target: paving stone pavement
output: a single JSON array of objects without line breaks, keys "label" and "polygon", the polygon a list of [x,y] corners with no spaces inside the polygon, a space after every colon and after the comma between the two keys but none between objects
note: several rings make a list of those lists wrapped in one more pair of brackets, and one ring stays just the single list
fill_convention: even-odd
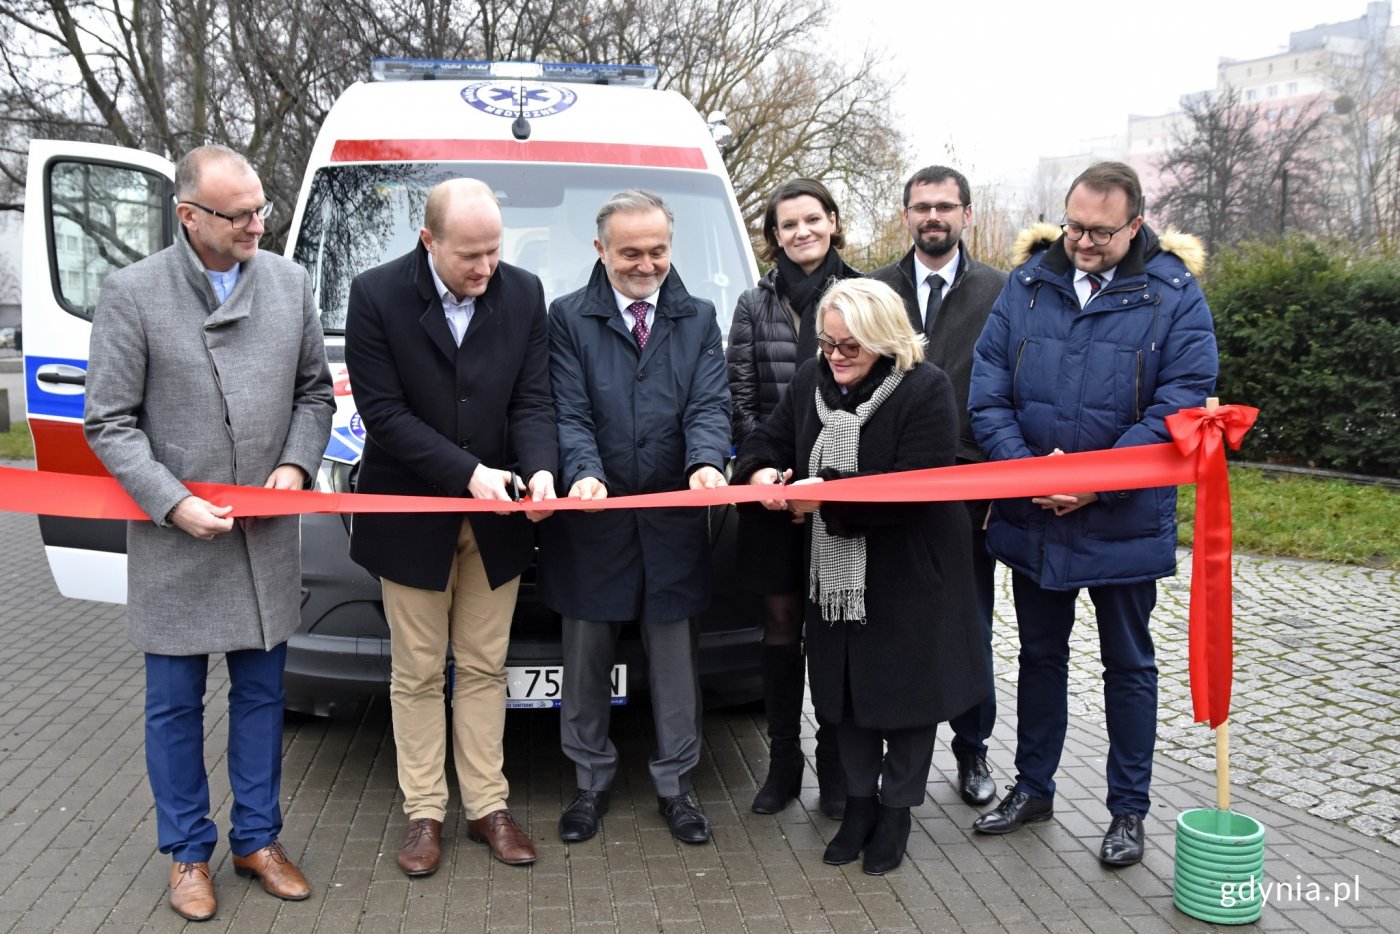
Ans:
[{"label": "paving stone pavement", "polygon": [[[644,702],[618,710],[613,731],[625,764],[602,832],[593,841],[568,847],[558,842],[554,824],[574,784],[560,752],[554,713],[522,710],[509,716],[506,745],[512,808],[536,840],[541,856],[534,868],[505,867],[471,842],[455,809],[448,818],[443,868],[433,877],[409,881],[393,862],[403,821],[386,702],[374,699],[355,717],[330,720],[288,718],[284,734],[284,842],[313,882],[312,899],[282,903],[235,874],[222,844],[213,861],[220,913],[197,930],[308,932],[472,932],[1075,931],[1206,931],[1172,906],[1173,822],[1180,811],[1213,803],[1212,777],[1198,766],[1211,747],[1210,733],[1190,723],[1184,678],[1185,579],[1163,585],[1157,631],[1163,679],[1163,754],[1157,757],[1147,859],[1139,866],[1111,872],[1094,858],[1104,823],[1099,677],[1088,624],[1077,634],[1072,715],[1054,820],[996,839],[970,833],[975,811],[962,803],[950,783],[952,756],[942,745],[902,868],[881,878],[821,863],[822,848],[836,827],[818,814],[811,773],[800,804],[776,816],[754,815],[747,806],[766,767],[762,715],[753,709],[711,711],[705,719],[706,750],[694,783],[714,827],[714,844],[690,848],[672,841],[656,809],[646,770],[650,728]],[[1241,557],[1238,566],[1235,764],[1242,783],[1234,805],[1269,828],[1265,881],[1277,887],[1256,928],[1269,931],[1400,931],[1400,855],[1393,819],[1396,742],[1397,574]],[[33,517],[0,514],[0,932],[170,931],[186,927],[165,905],[168,860],[158,853],[142,752],[140,658],[125,640],[122,607],[63,599],[52,588]],[[1000,718],[990,757],[999,779],[1008,780],[1014,736],[1014,650],[1009,597],[1002,601],[997,645]],[[227,831],[225,669],[215,661],[207,704],[207,753],[217,822]],[[1360,887],[1343,898],[1341,883]]]}]

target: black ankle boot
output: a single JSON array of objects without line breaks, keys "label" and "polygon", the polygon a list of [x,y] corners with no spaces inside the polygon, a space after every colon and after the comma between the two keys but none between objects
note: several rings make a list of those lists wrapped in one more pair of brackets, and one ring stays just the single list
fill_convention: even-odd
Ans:
[{"label": "black ankle boot", "polygon": [[819,789],[819,808],[826,817],[835,820],[843,820],[847,798],[845,774],[841,762],[836,727],[818,715],[818,728],[816,734],[816,767]]},{"label": "black ankle boot", "polygon": [[844,803],[844,817],[837,832],[824,851],[823,859],[827,864],[842,865],[853,861],[858,857],[876,829],[877,819],[877,798],[848,796]]},{"label": "black ankle boot", "polygon": [[763,785],[756,794],[751,806],[754,812],[764,814],[778,813],[800,794],[805,761],[800,745],[800,724],[805,682],[805,668],[798,644],[766,645],[761,646],[762,674],[765,706],[770,744],[769,770]]},{"label": "black ankle boot", "polygon": [[879,804],[877,822],[869,841],[864,848],[863,870],[871,875],[882,875],[898,867],[905,853],[911,828],[911,813],[909,807],[897,808]]}]

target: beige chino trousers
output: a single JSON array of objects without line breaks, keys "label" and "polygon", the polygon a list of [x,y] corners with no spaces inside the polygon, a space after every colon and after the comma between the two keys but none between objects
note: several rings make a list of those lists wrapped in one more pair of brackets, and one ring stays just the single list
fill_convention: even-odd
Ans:
[{"label": "beige chino trousers", "polygon": [[405,797],[404,810],[409,819],[428,818],[444,821],[448,797],[446,777],[446,713],[443,699],[446,651],[450,643],[455,663],[455,680],[451,707],[453,757],[466,819],[477,819],[505,807],[510,789],[503,773],[503,743],[506,691],[505,661],[520,578],[491,590],[469,521],[464,518],[456,547],[456,556],[445,592],[422,590],[382,579],[383,602],[391,633],[391,713],[397,753],[399,785]]}]

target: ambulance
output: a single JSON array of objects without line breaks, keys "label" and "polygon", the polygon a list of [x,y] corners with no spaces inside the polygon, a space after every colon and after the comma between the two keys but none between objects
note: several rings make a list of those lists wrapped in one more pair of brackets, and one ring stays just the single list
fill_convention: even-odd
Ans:
[{"label": "ambulance", "polygon": [[[660,193],[675,213],[672,265],[692,293],[714,302],[724,334],[739,294],[757,281],[754,257],[716,139],[723,122],[707,123],[679,93],[657,89],[654,67],[381,59],[373,62],[370,80],[349,86],[329,112],[315,142],[296,206],[275,205],[293,212],[285,253],[311,274],[335,382],[338,413],[315,486],[326,491],[352,491],[365,436],[344,362],[344,331],[350,282],[357,274],[414,248],[428,191],[441,180],[462,176],[482,179],[496,192],[503,216],[502,259],[539,275],[548,301],[585,285],[594,262],[595,214],[608,195],[630,187]],[[28,415],[39,470],[105,475],[81,433],[89,333],[102,281],[108,273],[168,246],[177,234],[172,163],[151,153],[93,144],[33,139],[30,145],[24,226],[23,290],[24,366]],[[302,625],[288,643],[287,707],[318,715],[353,708],[369,694],[388,690],[389,646],[378,582],[348,559],[349,516],[308,516],[303,519]],[[714,603],[701,622],[702,685],[712,706],[758,698],[758,631],[754,609],[730,588],[735,523],[731,508],[710,510],[716,575]],[[65,597],[125,602],[126,566],[124,522],[41,517],[40,526],[52,577]],[[514,621],[508,663],[510,707],[557,707],[561,680],[560,619],[537,601],[527,573]],[[639,634],[624,632],[614,679],[614,703],[624,703],[646,680]]]}]

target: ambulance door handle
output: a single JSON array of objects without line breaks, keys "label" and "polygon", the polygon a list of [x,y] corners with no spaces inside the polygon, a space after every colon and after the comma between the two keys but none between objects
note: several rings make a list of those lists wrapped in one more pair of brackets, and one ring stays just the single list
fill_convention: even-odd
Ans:
[{"label": "ambulance door handle", "polygon": [[50,384],[53,388],[44,387],[47,391],[62,394],[69,394],[82,391],[86,381],[86,371],[78,367],[65,364],[47,364],[38,368],[35,374],[36,382],[43,384]]}]

